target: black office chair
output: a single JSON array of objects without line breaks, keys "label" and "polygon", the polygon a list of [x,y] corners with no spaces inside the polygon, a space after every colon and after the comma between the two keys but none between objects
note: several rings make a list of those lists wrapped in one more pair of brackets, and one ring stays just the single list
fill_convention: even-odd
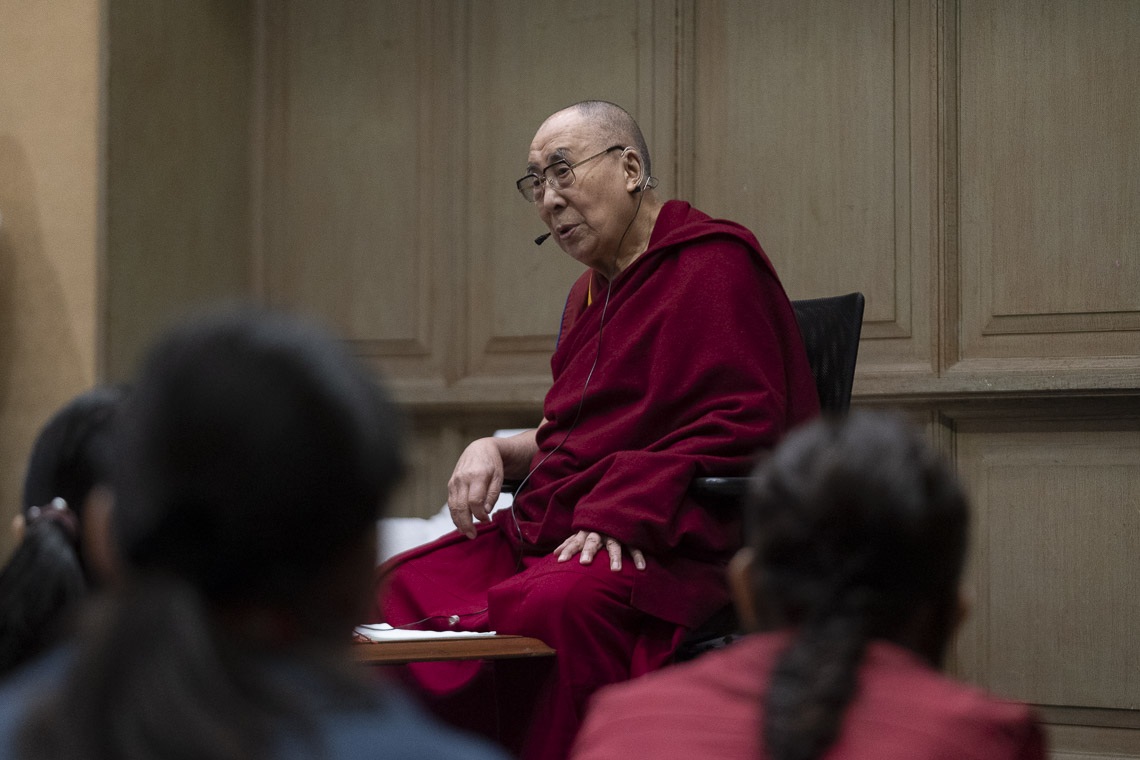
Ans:
[{"label": "black office chair", "polygon": [[[846,295],[794,301],[792,303],[816,385],[822,413],[841,416],[849,410],[859,345],[865,301],[863,293],[855,292]],[[679,661],[689,660],[706,651],[723,647],[740,636],[738,621],[731,606],[721,610],[708,621],[689,634],[675,658]],[[713,508],[736,508],[746,492],[748,477],[708,477],[694,479],[691,490]]]},{"label": "black office chair", "polygon": [[865,300],[862,293],[855,292],[846,295],[802,300],[792,302],[818,392],[822,411],[829,414],[843,414],[849,410],[861,332]]}]

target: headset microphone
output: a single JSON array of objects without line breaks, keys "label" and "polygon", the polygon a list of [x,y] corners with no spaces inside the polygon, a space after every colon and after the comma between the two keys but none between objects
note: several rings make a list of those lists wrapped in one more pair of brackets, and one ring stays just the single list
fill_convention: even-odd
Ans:
[{"label": "headset microphone", "polygon": [[542,245],[551,235],[550,231],[541,235],[535,238],[534,241],[535,245]]}]

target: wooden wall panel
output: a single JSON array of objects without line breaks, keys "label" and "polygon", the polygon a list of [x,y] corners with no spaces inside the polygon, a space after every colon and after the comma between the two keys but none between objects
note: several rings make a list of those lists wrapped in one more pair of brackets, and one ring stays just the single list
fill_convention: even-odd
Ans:
[{"label": "wooden wall panel", "polygon": [[263,118],[259,128],[264,147],[263,170],[258,176],[262,213],[258,242],[259,281],[266,302],[321,317],[390,374],[400,393],[447,384],[448,314],[436,306],[449,301],[449,276],[454,266],[454,237],[464,210],[453,198],[463,179],[460,147],[451,130],[464,119],[453,35],[464,20],[449,13],[454,3],[333,3],[299,2],[262,4]]},{"label": "wooden wall panel", "polygon": [[877,382],[873,376],[934,375],[933,327],[937,312],[937,281],[932,277],[937,229],[934,216],[935,114],[933,13],[931,3],[891,0],[854,4],[837,0],[787,1],[758,4],[743,1],[703,4],[697,17],[694,162],[696,203],[710,212],[735,219],[752,227],[776,266],[791,297],[802,298],[861,290],[867,297],[860,385]]},{"label": "wooden wall panel", "polygon": [[[1042,705],[1048,723],[1072,726],[1140,729],[1140,603],[1133,586],[1140,573],[1140,511],[1140,421],[1133,416],[1116,420],[969,420],[957,425],[956,450],[961,471],[970,489],[975,512],[969,589],[974,609],[958,642],[956,665],[962,675],[1003,695]],[[1070,751],[1092,750],[1076,731]]]},{"label": "wooden wall panel", "polygon": [[261,3],[263,108],[259,140],[265,145],[259,182],[258,277],[267,301],[322,317],[393,378],[398,397],[419,406],[496,405],[537,408],[549,384],[548,364],[566,291],[582,268],[550,243],[537,249],[532,241],[544,226],[514,189],[535,130],[548,114],[579,99],[602,98],[624,104],[639,117],[652,148],[659,133],[664,140],[657,168],[675,166],[673,106],[676,13],[673,3],[543,2],[500,0],[478,4],[447,2],[358,4],[296,0],[288,3]]},{"label": "wooden wall panel", "polygon": [[122,0],[107,4],[106,113],[103,203],[105,263],[103,289],[103,375],[119,381],[130,377],[144,349],[168,323],[211,302],[247,296],[250,286],[251,192],[250,187],[253,49],[253,21],[249,3],[221,0],[187,3],[174,0]]},{"label": "wooden wall panel", "polygon": [[960,358],[991,370],[1009,366],[999,360],[1029,358],[1042,369],[1078,376],[1072,382],[1107,382],[1106,372],[1116,371],[1116,383],[1133,386],[1140,367],[1135,348],[1140,342],[1140,111],[1140,2],[963,0],[959,5],[958,55],[958,143],[962,316]]},{"label": "wooden wall panel", "polygon": [[[414,341],[421,337],[415,305],[424,295],[423,263],[417,246],[420,154],[416,51],[418,11],[414,4],[389,7],[359,5],[330,14],[321,3],[282,4],[274,31],[281,48],[275,57],[274,94],[281,94],[268,122],[270,148],[268,189],[274,211],[266,231],[267,252],[276,259],[267,263],[266,295],[270,301],[322,313],[353,340]],[[395,79],[384,74],[399,68],[407,73]],[[394,267],[392,259],[407,261]]]},{"label": "wooden wall panel", "polygon": [[1134,760],[1140,757],[1136,730],[1114,725],[1108,720],[1106,725],[1082,725],[1050,724],[1045,726],[1049,751],[1048,755],[1051,760]]}]

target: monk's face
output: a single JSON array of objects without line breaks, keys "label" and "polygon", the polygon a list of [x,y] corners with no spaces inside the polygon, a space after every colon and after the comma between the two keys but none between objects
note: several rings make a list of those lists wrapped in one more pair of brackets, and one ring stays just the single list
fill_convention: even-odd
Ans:
[{"label": "monk's face", "polygon": [[[628,166],[621,150],[612,150],[573,169],[574,179],[570,186],[562,188],[546,186],[535,205],[540,217],[559,246],[573,258],[609,277],[617,273],[618,249],[623,234],[636,212],[636,196],[630,191],[637,183],[627,175]],[[528,170],[540,174],[543,169],[560,160],[573,164],[605,150],[615,144],[582,118],[576,110],[568,109],[551,116],[539,129],[531,143],[528,159]]]}]

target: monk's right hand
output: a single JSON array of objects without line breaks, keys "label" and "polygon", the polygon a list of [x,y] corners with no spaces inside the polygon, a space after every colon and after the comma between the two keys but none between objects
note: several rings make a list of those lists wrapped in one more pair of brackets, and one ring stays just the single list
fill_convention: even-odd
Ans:
[{"label": "monk's right hand", "polygon": [[500,494],[504,476],[504,465],[501,453],[493,438],[480,438],[469,444],[459,458],[448,483],[448,508],[454,524],[459,531],[469,538],[476,538],[474,519],[483,522],[489,521],[491,511],[494,507]]}]

